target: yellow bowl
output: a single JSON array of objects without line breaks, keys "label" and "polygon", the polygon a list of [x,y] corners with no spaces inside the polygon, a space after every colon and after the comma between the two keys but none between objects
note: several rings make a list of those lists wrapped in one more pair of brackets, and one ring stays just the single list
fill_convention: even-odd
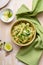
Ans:
[{"label": "yellow bowl", "polygon": [[[15,21],[11,28],[10,33],[11,38],[13,42],[19,46],[27,46],[31,44],[34,40],[36,36],[36,31],[35,27],[33,23],[28,21],[27,19],[22,19],[24,18],[20,19],[16,21]],[[12,35],[12,31],[13,27],[17,25],[19,23],[21,23],[21,21],[25,23],[30,23],[34,29],[34,35],[31,41],[27,43],[23,44],[23,43],[20,44],[15,41]]]}]

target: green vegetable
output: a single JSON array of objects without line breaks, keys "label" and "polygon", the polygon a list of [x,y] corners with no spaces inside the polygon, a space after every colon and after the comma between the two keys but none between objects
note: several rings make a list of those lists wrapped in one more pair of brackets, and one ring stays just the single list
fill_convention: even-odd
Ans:
[{"label": "green vegetable", "polygon": [[3,16],[4,14],[4,19],[7,20],[12,17],[13,14],[12,13],[10,10],[6,10],[5,12],[4,10]]},{"label": "green vegetable", "polygon": [[9,11],[8,17],[10,17],[8,18],[12,17],[12,12]]},{"label": "green vegetable", "polygon": [[30,35],[30,31],[28,30],[24,30],[23,33],[24,36],[26,36]]}]

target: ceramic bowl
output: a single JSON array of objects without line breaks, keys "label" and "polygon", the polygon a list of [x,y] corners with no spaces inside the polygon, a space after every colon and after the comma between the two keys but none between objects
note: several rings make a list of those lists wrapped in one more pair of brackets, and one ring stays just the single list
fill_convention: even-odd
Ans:
[{"label": "ceramic bowl", "polygon": [[[11,39],[14,43],[15,44],[17,44],[19,46],[27,46],[31,44],[35,39],[36,35],[36,31],[35,27],[33,23],[28,21],[27,19],[19,19],[18,21],[17,19],[11,27],[10,33]],[[34,30],[34,35],[31,41],[27,43],[21,44],[23,43],[20,44],[15,41],[12,35],[12,31],[13,27],[17,25],[17,24],[21,22],[21,21],[25,23],[29,23],[33,26]]]}]

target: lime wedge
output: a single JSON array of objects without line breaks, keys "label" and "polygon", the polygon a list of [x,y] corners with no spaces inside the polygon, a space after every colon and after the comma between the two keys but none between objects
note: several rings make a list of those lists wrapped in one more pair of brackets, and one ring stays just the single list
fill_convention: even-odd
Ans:
[{"label": "lime wedge", "polygon": [[11,51],[12,49],[12,45],[10,43],[6,43],[4,46],[4,49],[7,51]]}]

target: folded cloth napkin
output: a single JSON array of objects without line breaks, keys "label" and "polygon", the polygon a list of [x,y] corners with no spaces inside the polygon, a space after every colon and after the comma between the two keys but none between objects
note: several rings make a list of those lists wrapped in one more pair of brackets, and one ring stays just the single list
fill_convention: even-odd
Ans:
[{"label": "folded cloth napkin", "polygon": [[[24,5],[21,6],[17,12],[16,17],[17,15],[17,19],[24,18],[33,23],[36,29],[37,34],[36,32],[36,38],[32,43],[30,46],[22,47],[20,49],[16,56],[17,58],[18,59],[23,62],[27,65],[38,65],[39,60],[43,51],[43,28],[40,23],[35,16],[39,13],[43,11],[43,3],[42,5],[43,1],[43,0],[33,0],[32,11],[31,11]],[[34,17],[29,17],[32,16]]]},{"label": "folded cloth napkin", "polygon": [[23,5],[18,9],[17,14],[17,15],[20,14],[24,14],[22,13],[27,14],[29,15],[27,16],[34,16],[41,12],[43,12],[43,0],[33,0],[32,5],[32,10],[31,11],[24,5]]}]

